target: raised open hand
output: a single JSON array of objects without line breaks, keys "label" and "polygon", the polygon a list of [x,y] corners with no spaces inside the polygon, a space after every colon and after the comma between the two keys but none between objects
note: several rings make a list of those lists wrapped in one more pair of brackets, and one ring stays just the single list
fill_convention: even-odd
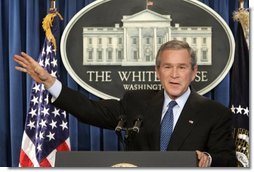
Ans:
[{"label": "raised open hand", "polygon": [[34,80],[39,83],[43,83],[46,89],[52,86],[55,80],[55,78],[48,73],[43,67],[41,67],[39,63],[35,61],[32,57],[27,54],[23,52],[21,52],[21,55],[14,55],[14,61],[18,63],[21,66],[16,66],[15,69],[19,71],[24,72],[30,75],[33,79]]}]

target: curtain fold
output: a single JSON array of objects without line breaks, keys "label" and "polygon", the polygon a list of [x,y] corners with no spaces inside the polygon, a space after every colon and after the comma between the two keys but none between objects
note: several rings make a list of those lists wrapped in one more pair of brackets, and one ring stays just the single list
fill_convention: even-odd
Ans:
[{"label": "curtain fold", "polygon": [[[22,49],[22,51],[24,51],[36,59],[37,59],[38,55],[40,52],[40,36],[41,20],[43,20],[39,18],[39,1],[27,0],[26,11],[25,22],[22,21],[23,25],[23,27],[26,28],[25,34],[26,32],[25,43],[25,49]],[[27,76],[26,77],[26,93],[30,94],[31,90],[31,86],[32,82],[31,77]],[[29,102],[29,98],[30,97],[26,98],[26,104],[27,110],[28,112]],[[34,39],[34,38],[38,38],[39,39]],[[25,27],[24,26],[25,23]]]},{"label": "curtain fold", "polygon": [[[214,90],[212,90],[213,95],[213,99],[214,99],[219,102],[226,106],[229,106],[229,99],[230,101],[229,93],[230,87],[229,89],[230,84],[229,75],[227,74],[223,80],[218,85]],[[229,24],[230,17],[232,16],[232,13],[229,13],[229,0],[211,0],[209,1],[205,1],[204,3],[208,5],[212,8],[224,19],[227,24]]]},{"label": "curtain fold", "polygon": [[8,41],[7,39],[8,35],[7,30],[8,30],[6,26],[8,26],[7,12],[8,2],[4,1],[0,1],[0,13],[1,17],[0,24],[0,110],[0,135],[2,136],[0,139],[0,166],[11,166],[11,160],[9,155],[11,154],[9,145],[8,141],[10,140],[10,136],[9,127],[10,129],[9,120],[10,120],[9,115],[10,114],[9,109],[9,77],[8,72],[9,74],[8,63],[9,59],[8,58],[8,45]]},{"label": "curtain fold", "polygon": [[16,153],[20,151],[20,148],[22,136],[18,131],[22,131],[24,123],[20,118],[25,114],[24,107],[24,102],[25,98],[23,98],[23,94],[22,90],[25,90],[24,79],[24,75],[17,71],[13,70],[16,65],[12,58],[14,54],[19,53],[22,48],[22,43],[21,41],[23,37],[21,32],[24,27],[22,28],[22,18],[21,12],[22,2],[20,1],[10,0],[8,8],[9,12],[8,14],[9,20],[9,25],[8,29],[9,33],[8,32],[9,43],[8,47],[9,47],[8,55],[9,61],[9,69],[8,73],[9,77],[9,98],[10,104],[9,109],[10,111],[9,116],[10,122],[9,120],[10,126],[9,130],[10,132],[10,140],[9,142],[11,150],[11,165],[15,167],[15,164],[18,160]]},{"label": "curtain fold", "polygon": [[[24,124],[30,99],[31,83],[31,78],[15,70],[16,63],[13,60],[13,55],[25,51],[37,60],[44,38],[44,33],[42,29],[42,21],[49,9],[50,5],[50,0],[1,0],[0,3],[0,88],[0,133],[2,137],[0,137],[0,166],[9,166],[18,167],[20,149],[24,127]],[[69,117],[71,146],[72,150],[120,150],[120,145],[114,132],[109,130],[102,129],[79,122],[76,118],[71,115]],[[238,8],[238,0],[199,0],[218,12],[234,33],[235,27],[235,23],[232,19],[232,12]],[[88,4],[95,0],[56,0],[56,7],[64,19],[61,24],[61,33],[72,17],[81,9]],[[229,90],[229,73],[220,84],[206,95],[208,97],[228,106],[230,97]],[[60,76],[62,83],[74,89],[79,91],[93,100],[97,100],[98,98],[80,87],[67,73],[62,63],[60,65]],[[246,7],[250,6],[248,1],[245,4]]]}]

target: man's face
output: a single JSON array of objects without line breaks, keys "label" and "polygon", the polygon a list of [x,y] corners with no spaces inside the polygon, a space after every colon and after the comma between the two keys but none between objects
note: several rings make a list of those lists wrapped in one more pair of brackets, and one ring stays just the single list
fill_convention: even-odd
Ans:
[{"label": "man's face", "polygon": [[170,98],[175,99],[180,96],[186,91],[190,84],[195,78],[197,70],[197,66],[195,66],[193,70],[191,64],[191,58],[189,52],[185,49],[181,49],[179,50],[165,50],[161,53],[160,60],[160,66],[156,68],[156,72],[157,76],[161,83],[163,87],[166,91]]}]

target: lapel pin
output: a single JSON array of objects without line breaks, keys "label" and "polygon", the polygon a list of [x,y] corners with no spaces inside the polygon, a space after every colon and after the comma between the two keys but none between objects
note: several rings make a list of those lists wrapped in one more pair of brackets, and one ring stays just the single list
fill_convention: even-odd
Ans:
[{"label": "lapel pin", "polygon": [[192,120],[187,121],[191,124],[193,124],[195,122]]}]

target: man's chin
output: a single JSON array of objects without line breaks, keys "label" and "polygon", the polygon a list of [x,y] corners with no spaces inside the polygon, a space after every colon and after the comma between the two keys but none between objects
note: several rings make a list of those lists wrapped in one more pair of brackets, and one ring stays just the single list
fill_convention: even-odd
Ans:
[{"label": "man's chin", "polygon": [[178,92],[173,92],[172,91],[168,92],[168,93],[170,97],[175,99],[176,98],[180,96],[180,93]]}]

